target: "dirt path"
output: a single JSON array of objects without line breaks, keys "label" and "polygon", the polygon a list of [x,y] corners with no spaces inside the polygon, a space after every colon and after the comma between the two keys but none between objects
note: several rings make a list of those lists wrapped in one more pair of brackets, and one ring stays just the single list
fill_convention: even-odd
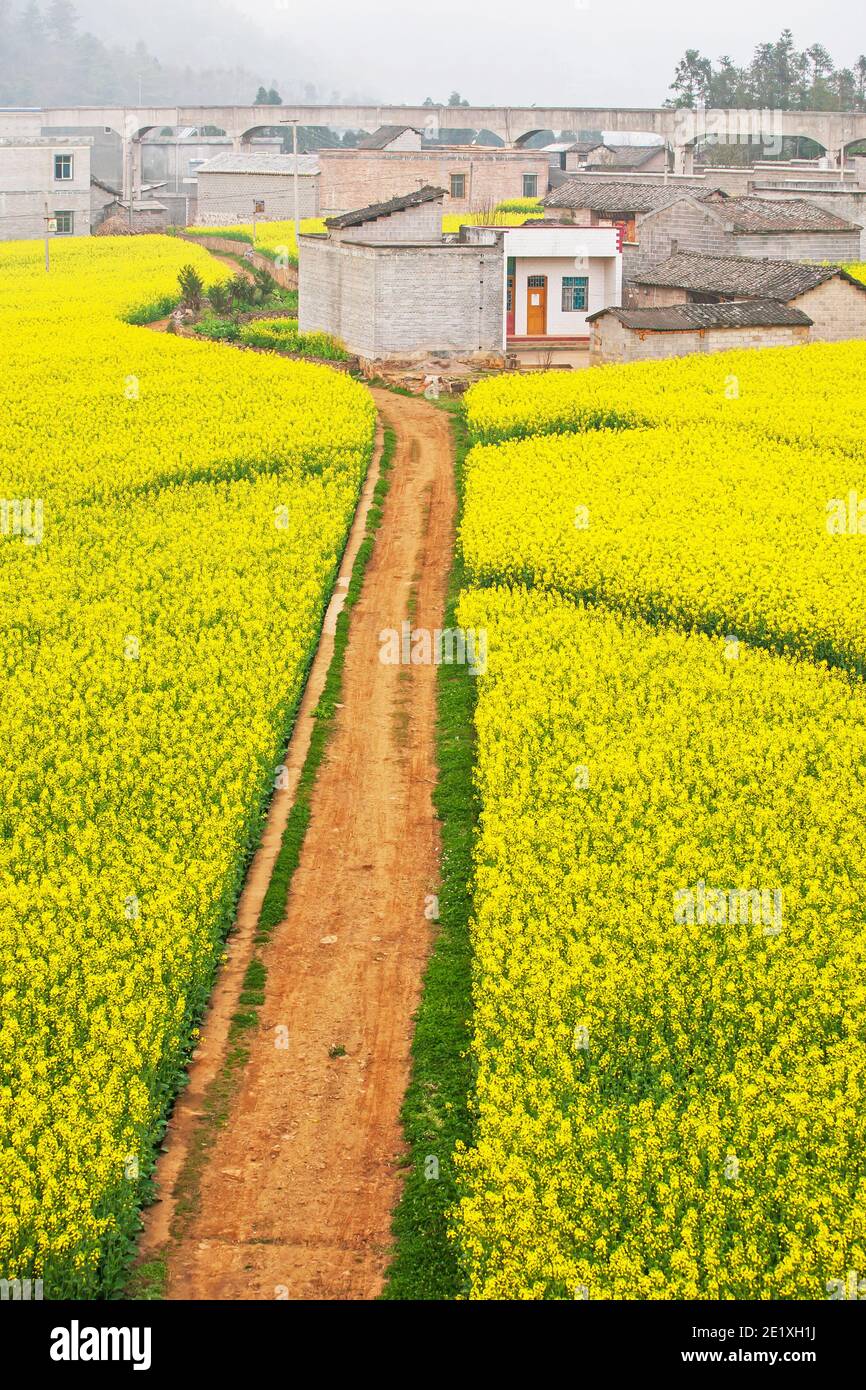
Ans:
[{"label": "dirt path", "polygon": [[[216,1138],[200,1183],[200,1205],[180,1238],[167,1247],[169,1299],[370,1299],[379,1292],[390,1249],[390,1219],[399,1194],[400,1108],[409,1073],[412,1021],[432,934],[424,915],[425,896],[437,889],[438,833],[433,811],[436,674],[434,666],[404,667],[380,663],[380,632],[410,617],[414,627],[441,628],[452,543],[455,503],[448,418],[425,402],[376,391],[377,407],[399,436],[388,498],[360,600],[353,612],[343,680],[343,703],[314,792],[313,813],[284,919],[264,953],[269,976],[259,1025],[227,1125]],[[180,1168],[184,1138],[172,1124],[159,1176],[164,1196],[145,1232],[144,1253],[156,1249],[171,1223],[171,1174]],[[206,1020],[204,1048],[214,1052]]]}]

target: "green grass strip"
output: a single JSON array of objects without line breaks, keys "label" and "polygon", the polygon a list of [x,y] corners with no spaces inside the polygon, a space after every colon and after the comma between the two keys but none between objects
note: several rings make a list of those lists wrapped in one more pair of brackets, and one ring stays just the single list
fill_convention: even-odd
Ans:
[{"label": "green grass strip", "polygon": [[379,475],[367,515],[365,534],[355,559],[344,605],[337,619],[333,653],[321,696],[314,712],[315,724],[310,743],[269,885],[262,904],[255,939],[256,943],[267,942],[275,928],[284,917],[292,878],[297,866],[311,814],[313,790],[330,735],[341,693],[351,613],[360,595],[366,571],[373,549],[376,533],[381,523],[396,442],[395,431],[385,428]]},{"label": "green grass strip", "polygon": [[[470,1053],[472,1007],[469,921],[472,907],[472,850],[479,809],[472,776],[475,756],[474,713],[477,686],[467,664],[441,664],[438,670],[437,759],[439,774],[433,801],[441,822],[442,852],[438,933],[426,971],[414,1036],[412,1074],[402,1110],[402,1121],[409,1150],[405,1187],[393,1219],[396,1248],[381,1298],[393,1300],[452,1300],[467,1289],[454,1244],[448,1237],[448,1212],[458,1199],[452,1156],[456,1142],[471,1143],[472,1127],[468,1104],[475,1076]],[[461,405],[442,403],[452,417],[459,521],[463,508],[465,459],[469,442]],[[448,586],[445,627],[456,627],[456,605],[463,585],[464,563],[458,540]]]}]

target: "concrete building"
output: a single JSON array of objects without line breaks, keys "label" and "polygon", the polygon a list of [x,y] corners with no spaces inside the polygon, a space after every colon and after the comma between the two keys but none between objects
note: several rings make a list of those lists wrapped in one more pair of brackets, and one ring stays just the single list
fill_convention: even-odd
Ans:
[{"label": "concrete building", "polygon": [[[253,154],[224,153],[198,167],[197,174],[197,220],[201,226],[219,226],[251,222],[256,203],[265,204],[257,216],[270,221],[289,220],[294,216],[294,156],[273,152],[262,152]],[[319,157],[315,155],[298,155],[298,189],[300,218],[317,217],[319,210]]]},{"label": "concrete building", "polygon": [[91,147],[89,141],[65,137],[54,139],[0,140],[0,240],[37,239],[44,235],[46,204],[59,236],[89,236],[91,228]]},{"label": "concrete building", "polygon": [[620,301],[621,261],[615,230],[546,226],[538,223],[516,228],[485,226],[463,227],[459,236],[442,236],[441,220],[445,189],[430,187],[327,220],[328,234],[300,237],[299,320],[301,331],[330,331],[352,351],[368,361],[436,355],[459,358],[493,354],[503,359],[508,349],[571,344],[589,339],[588,319],[594,309]]},{"label": "concrete building", "polygon": [[838,341],[866,337],[866,286],[838,266],[796,263],[792,261],[703,255],[687,252],[680,252],[640,273],[623,294],[626,308],[667,308],[675,305],[738,302],[749,300],[773,300],[803,311],[812,321],[809,339],[815,341]]},{"label": "concrete building", "polygon": [[457,213],[484,210],[503,200],[545,196],[549,185],[549,159],[543,150],[519,150],[477,146],[459,147],[435,147],[412,149],[320,150],[320,204],[322,216],[335,216],[358,207],[389,201],[415,187],[434,186],[445,189],[445,213]]},{"label": "concrete building", "polygon": [[590,364],[594,365],[663,359],[696,353],[760,347],[791,346],[808,342],[813,320],[799,309],[773,301],[754,300],[740,303],[682,304],[669,307],[628,309],[609,307],[591,315]]}]

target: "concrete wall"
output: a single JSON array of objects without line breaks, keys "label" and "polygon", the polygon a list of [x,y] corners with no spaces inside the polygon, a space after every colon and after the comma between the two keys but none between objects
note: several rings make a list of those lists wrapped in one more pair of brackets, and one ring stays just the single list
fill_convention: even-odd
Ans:
[{"label": "concrete wall", "polygon": [[[254,200],[264,199],[266,206],[264,217],[270,221],[291,220],[294,215],[294,180],[292,175],[263,171],[250,174],[234,174],[216,171],[202,172],[198,176],[198,222],[204,226],[218,226],[252,222]],[[299,174],[298,181],[300,217],[305,218],[318,216],[318,175]]]},{"label": "concrete wall", "polygon": [[[515,266],[515,336],[524,336],[527,332],[527,316],[528,276],[547,275],[547,337],[589,337],[586,316],[615,302],[615,291],[612,284],[613,268],[609,258],[588,258],[585,269],[577,269],[574,258],[542,257],[536,258],[518,257]],[[586,275],[589,280],[586,312],[562,310],[562,276],[575,276]]]},{"label": "concrete wall", "polygon": [[809,341],[809,328],[803,327],[739,328],[667,332],[641,332],[627,329],[612,315],[607,315],[591,324],[590,361],[592,365],[663,359],[697,353],[709,353],[734,349],[761,348],[798,345]]},{"label": "concrete wall", "polygon": [[321,330],[335,334],[353,352],[366,359],[425,355],[435,352],[465,355],[480,351],[499,352],[503,345],[503,264],[501,247],[465,247],[443,244],[397,247],[301,236],[299,278],[299,325],[302,332]]},{"label": "concrete wall", "polygon": [[799,309],[813,319],[814,326],[810,331],[810,337],[816,341],[842,341],[855,338],[866,338],[866,288],[861,290],[849,282],[837,277],[800,296],[792,302],[792,307]]},{"label": "concrete wall", "polygon": [[[544,196],[548,190],[549,162],[543,151],[523,151],[459,147],[406,153],[398,151],[320,150],[319,157],[321,170],[320,205],[324,216],[346,212],[411,192],[426,183],[446,190],[444,212],[449,213],[472,211],[504,200],[523,197],[523,173],[537,175],[538,197]],[[466,195],[463,199],[450,198],[451,174],[464,174]]]},{"label": "concrete wall", "polygon": [[[91,225],[90,145],[60,139],[57,143],[43,142],[28,145],[0,144],[0,240],[38,239],[44,235],[45,201],[51,216],[60,211],[73,212],[74,235],[90,235]],[[73,179],[57,181],[54,176],[54,153],[73,155]]]}]

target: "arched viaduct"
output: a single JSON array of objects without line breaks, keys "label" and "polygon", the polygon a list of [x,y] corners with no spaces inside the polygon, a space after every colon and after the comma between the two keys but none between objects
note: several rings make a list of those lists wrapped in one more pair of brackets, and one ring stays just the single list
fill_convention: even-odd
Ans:
[{"label": "arched viaduct", "polygon": [[56,127],[105,127],[117,132],[124,143],[124,182],[136,179],[142,135],[155,128],[212,126],[224,131],[240,149],[261,128],[295,120],[303,125],[372,131],[385,124],[414,125],[434,136],[453,127],[487,130],[500,137],[507,146],[518,146],[539,130],[596,130],[650,133],[661,137],[673,152],[674,169],[688,172],[695,144],[711,135],[730,143],[751,141],[761,146],[765,155],[777,152],[783,136],[805,136],[819,143],[839,166],[848,145],[866,138],[866,113],[766,110],[692,110],[667,108],[475,107],[312,105],[252,106],[100,107],[62,107],[23,111],[0,111],[0,136],[32,137]]}]

